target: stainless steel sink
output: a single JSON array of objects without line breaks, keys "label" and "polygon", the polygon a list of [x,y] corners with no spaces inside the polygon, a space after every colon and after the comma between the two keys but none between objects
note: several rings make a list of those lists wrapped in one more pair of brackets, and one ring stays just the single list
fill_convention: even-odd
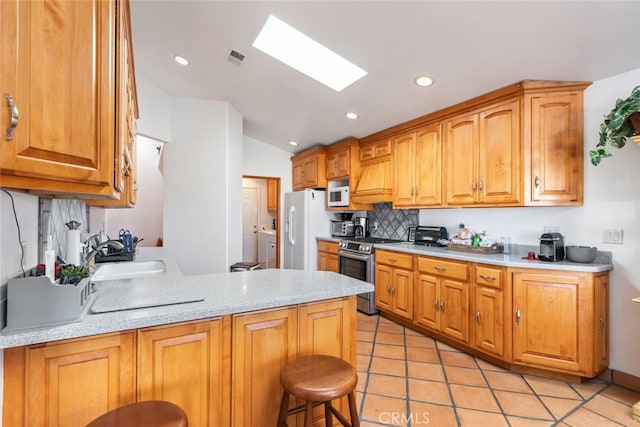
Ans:
[{"label": "stainless steel sink", "polygon": [[97,267],[94,273],[91,277],[91,282],[97,282],[111,280],[115,280],[142,277],[159,274],[166,273],[166,266],[162,260],[150,260],[146,261],[138,261],[124,262],[104,263]]}]

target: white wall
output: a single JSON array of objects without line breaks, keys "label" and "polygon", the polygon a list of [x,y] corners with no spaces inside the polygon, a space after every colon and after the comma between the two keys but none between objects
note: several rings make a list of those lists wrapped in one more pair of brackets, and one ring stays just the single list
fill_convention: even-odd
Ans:
[{"label": "white wall", "polygon": [[171,143],[166,145],[164,156],[164,241],[176,260],[183,273],[187,275],[223,272],[241,255],[241,218],[237,218],[241,205],[241,173],[238,157],[242,154],[241,137],[241,128],[237,113],[225,102],[183,98],[171,98]]},{"label": "white wall", "polygon": [[136,72],[136,87],[138,95],[138,104],[140,116],[137,122],[137,130],[138,134],[153,138],[166,142],[170,141],[171,133],[171,108],[168,95],[154,83],[149,80],[141,72]]},{"label": "white wall", "polygon": [[[640,364],[638,360],[640,345],[636,328],[640,323],[640,304],[634,304],[631,299],[640,295],[640,278],[636,269],[640,258],[640,224],[637,220],[640,214],[640,146],[632,143],[619,150],[613,149],[613,157],[603,160],[598,167],[591,166],[588,151],[594,148],[598,141],[599,126],[605,116],[613,107],[617,98],[627,98],[634,87],[640,84],[640,69],[596,82],[585,91],[585,177],[584,184],[585,192],[584,205],[580,207],[469,209],[420,210],[420,225],[444,225],[453,233],[461,221],[471,228],[482,228],[496,236],[510,235],[515,243],[538,246],[544,226],[559,226],[567,244],[573,244],[597,246],[601,250],[612,252],[614,269],[610,274],[610,368],[640,377]],[[602,230],[619,227],[625,231],[623,245],[602,244]]]},{"label": "white wall", "polygon": [[163,143],[138,135],[136,143],[136,167],[137,173],[136,177],[138,190],[136,203],[133,208],[121,209],[105,209],[107,234],[113,238],[117,238],[121,229],[129,230],[134,236],[144,239],[138,246],[156,246],[157,240],[163,236],[163,230],[162,226],[163,220],[163,177],[158,167],[159,154],[157,148]]}]

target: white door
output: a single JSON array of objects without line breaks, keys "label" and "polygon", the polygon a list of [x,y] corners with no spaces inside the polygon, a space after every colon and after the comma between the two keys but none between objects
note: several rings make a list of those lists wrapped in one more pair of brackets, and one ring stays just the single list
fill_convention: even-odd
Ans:
[{"label": "white door", "polygon": [[243,262],[257,262],[257,242],[258,220],[258,189],[256,188],[243,187]]}]

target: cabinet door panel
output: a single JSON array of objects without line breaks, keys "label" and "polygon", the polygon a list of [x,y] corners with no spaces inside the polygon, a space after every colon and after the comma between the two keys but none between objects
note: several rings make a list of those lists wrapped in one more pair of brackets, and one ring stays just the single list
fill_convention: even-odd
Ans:
[{"label": "cabinet door panel", "polygon": [[398,315],[411,320],[413,319],[413,274],[411,271],[400,269],[394,269],[393,274],[392,292],[393,304],[393,312]]},{"label": "cabinet door panel", "polygon": [[453,205],[473,204],[476,200],[477,182],[474,189],[474,184],[477,174],[476,163],[477,155],[478,121],[478,115],[471,115],[447,122],[446,127],[447,131],[445,143],[446,175],[446,204]]},{"label": "cabinet door panel", "polygon": [[416,135],[415,150],[416,154],[415,173],[416,197],[415,204],[419,206],[436,206],[441,204],[442,200],[442,182],[441,178],[442,170],[440,125],[434,125],[417,131]]},{"label": "cabinet door panel", "polygon": [[542,204],[552,202],[582,202],[583,168],[583,126],[581,118],[582,102],[581,94],[573,94],[532,97],[530,101],[532,127],[531,128],[531,203],[539,202]]},{"label": "cabinet door panel", "polygon": [[469,343],[469,287],[468,283],[459,282],[446,279],[441,279],[441,300],[442,332],[451,337],[466,343]]},{"label": "cabinet door panel", "polygon": [[392,268],[381,264],[376,264],[375,281],[375,301],[376,307],[383,310],[392,311],[393,308],[392,303],[392,297],[390,289],[393,280],[392,273]]},{"label": "cabinet door panel", "polygon": [[478,196],[480,203],[498,204],[503,203],[514,203],[519,201],[520,189],[520,168],[519,164],[520,152],[519,101],[515,101],[481,112],[479,119],[480,134],[479,143],[479,169]]},{"label": "cabinet door panel", "polygon": [[84,425],[106,412],[126,404],[133,403],[135,399],[135,338],[133,333],[122,333],[90,339],[74,340],[40,346],[26,347],[26,426],[47,426]]},{"label": "cabinet door panel", "polygon": [[609,300],[609,280],[608,275],[595,276],[594,282],[595,292],[595,329],[596,333],[595,342],[595,369],[597,373],[608,367],[609,357],[609,339],[608,328],[609,318],[608,314]]},{"label": "cabinet door panel", "polygon": [[227,318],[216,320],[144,329],[139,331],[138,350],[138,400],[166,400],[177,404],[187,413],[189,425],[198,426],[221,425],[228,424],[228,400],[225,389],[230,379],[228,373],[230,367],[225,364],[229,359],[230,337],[230,325]]},{"label": "cabinet door panel", "polygon": [[410,133],[399,137],[394,138],[393,175],[394,173],[393,190],[393,202],[395,206],[414,206],[415,176],[415,132]]},{"label": "cabinet door panel", "polygon": [[504,341],[505,337],[503,292],[501,290],[487,287],[478,287],[475,292],[476,296],[475,301],[475,330],[474,341],[476,347],[484,351],[499,357],[504,357],[504,352],[505,348]]},{"label": "cabinet door panel", "polygon": [[[282,392],[279,379],[280,371],[283,365],[298,355],[297,307],[286,308],[233,316],[232,373],[232,407],[231,411],[232,425],[241,426],[276,425]],[[294,417],[289,418],[294,423]]]},{"label": "cabinet door panel", "polygon": [[584,291],[584,279],[580,276],[557,276],[553,275],[514,273],[514,309],[516,322],[514,328],[514,360],[532,364],[572,371],[581,371],[579,355],[587,337],[579,337],[580,325],[585,323],[587,313],[580,313],[580,298],[586,297],[580,295],[580,290]]},{"label": "cabinet door panel", "polygon": [[416,309],[415,318],[415,322],[420,325],[435,330],[440,330],[439,301],[440,296],[438,291],[439,287],[437,278],[422,273],[418,273],[416,284],[415,305]]},{"label": "cabinet door panel", "polygon": [[[1,75],[2,93],[12,93],[20,114],[19,123],[12,141],[3,141],[0,157],[3,173],[110,187],[113,193],[114,173],[113,169],[115,122],[114,82],[115,58],[113,54],[113,42],[115,35],[115,1],[95,1],[77,2],[30,1],[2,2],[2,43],[4,56]],[[7,129],[8,114],[2,113],[2,130]]]}]

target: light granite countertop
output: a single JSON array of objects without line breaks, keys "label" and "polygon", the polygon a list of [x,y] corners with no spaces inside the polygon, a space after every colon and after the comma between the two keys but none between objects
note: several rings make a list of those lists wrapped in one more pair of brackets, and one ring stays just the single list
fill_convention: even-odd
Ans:
[{"label": "light granite countertop", "polygon": [[54,326],[14,330],[3,329],[0,333],[0,349],[132,329],[255,311],[323,300],[369,292],[375,290],[371,284],[332,272],[272,269],[191,276],[183,276],[166,248],[138,248],[135,261],[150,260],[163,260],[167,271],[156,275],[131,279],[96,282],[97,298],[94,304],[116,307],[121,303],[122,307],[152,304],[157,301],[201,300],[199,301],[99,313],[87,312],[80,321]]},{"label": "light granite countertop", "polygon": [[431,247],[422,245],[418,245],[408,242],[397,243],[375,244],[376,249],[383,249],[420,255],[439,257],[448,259],[516,268],[525,268],[594,273],[612,270],[613,268],[611,252],[599,251],[596,260],[591,263],[578,263],[565,260],[558,262],[551,262],[536,260],[521,259],[526,256],[528,251],[538,252],[538,248],[521,245],[515,245],[516,249],[515,253],[507,254],[480,254],[469,252],[451,250],[446,247]]}]

